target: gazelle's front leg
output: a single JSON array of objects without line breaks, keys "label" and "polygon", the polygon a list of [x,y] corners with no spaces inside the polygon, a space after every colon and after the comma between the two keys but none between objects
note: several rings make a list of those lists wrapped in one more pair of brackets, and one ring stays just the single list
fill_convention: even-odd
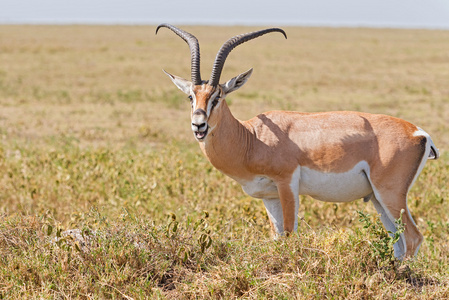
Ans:
[{"label": "gazelle's front leg", "polygon": [[298,222],[298,215],[297,217],[299,207],[298,188],[299,182],[296,184],[291,184],[291,182],[286,183],[278,183],[277,185],[280,201],[282,207],[283,221],[283,228],[284,232],[290,233],[297,230]]},{"label": "gazelle's front leg", "polygon": [[273,199],[263,199],[270,221],[273,236],[276,238],[285,232],[289,233],[297,230],[298,224],[298,212],[299,206],[298,189],[299,181],[297,185],[285,184],[277,184],[279,198]]},{"label": "gazelle's front leg", "polygon": [[297,215],[299,207],[299,182],[300,168],[298,167],[289,179],[283,179],[276,182],[276,185],[279,198],[277,199],[264,199],[264,203],[269,216],[273,233],[275,236],[281,235],[285,232],[289,233],[297,230],[298,222],[298,217]]},{"label": "gazelle's front leg", "polygon": [[284,227],[282,207],[280,199],[263,199],[264,204],[270,221],[271,229],[272,233],[272,237],[276,239],[277,238],[281,235],[282,235],[284,231]]}]

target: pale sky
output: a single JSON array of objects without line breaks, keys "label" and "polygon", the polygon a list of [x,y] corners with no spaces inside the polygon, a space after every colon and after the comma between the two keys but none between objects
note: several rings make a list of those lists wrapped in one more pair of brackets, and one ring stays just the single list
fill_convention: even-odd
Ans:
[{"label": "pale sky", "polygon": [[449,0],[282,0],[272,1],[262,0],[258,1],[236,0],[217,1],[181,0],[75,0],[0,0],[0,24],[116,24],[155,24],[166,22],[179,25],[184,24],[241,25],[298,25],[321,26],[354,26],[416,28],[432,28],[449,29]]}]

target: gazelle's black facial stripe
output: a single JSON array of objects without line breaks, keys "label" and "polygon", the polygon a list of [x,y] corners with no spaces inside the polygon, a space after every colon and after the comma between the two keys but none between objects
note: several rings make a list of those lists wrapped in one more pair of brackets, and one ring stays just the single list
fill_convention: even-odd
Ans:
[{"label": "gazelle's black facial stripe", "polygon": [[218,105],[219,105],[219,100],[221,97],[221,90],[218,86],[215,91],[214,91],[212,95],[209,99],[208,104],[208,108],[207,113],[209,117],[211,113],[214,108]]},{"label": "gazelle's black facial stripe", "polygon": [[212,102],[211,112],[213,110],[216,105],[218,105],[219,101],[219,96],[217,96]]}]

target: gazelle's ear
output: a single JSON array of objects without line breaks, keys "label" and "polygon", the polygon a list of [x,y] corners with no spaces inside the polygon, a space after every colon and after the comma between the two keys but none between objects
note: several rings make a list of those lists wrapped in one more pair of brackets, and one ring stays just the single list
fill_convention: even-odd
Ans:
[{"label": "gazelle's ear", "polygon": [[192,82],[188,80],[182,78],[171,74],[163,70],[165,74],[167,74],[173,82],[179,89],[185,93],[185,94],[190,95],[191,91]]},{"label": "gazelle's ear", "polygon": [[227,94],[232,92],[238,89],[246,83],[246,82],[250,77],[252,73],[253,69],[252,68],[247,71],[231,79],[223,85],[222,86],[224,93]]}]

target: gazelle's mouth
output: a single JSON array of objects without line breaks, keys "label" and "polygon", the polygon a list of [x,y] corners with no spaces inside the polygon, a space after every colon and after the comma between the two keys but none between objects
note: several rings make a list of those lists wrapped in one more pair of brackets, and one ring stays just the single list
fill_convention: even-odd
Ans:
[{"label": "gazelle's mouth", "polygon": [[199,141],[200,141],[204,140],[208,133],[209,127],[207,126],[206,130],[202,131],[194,131],[195,138]]}]

